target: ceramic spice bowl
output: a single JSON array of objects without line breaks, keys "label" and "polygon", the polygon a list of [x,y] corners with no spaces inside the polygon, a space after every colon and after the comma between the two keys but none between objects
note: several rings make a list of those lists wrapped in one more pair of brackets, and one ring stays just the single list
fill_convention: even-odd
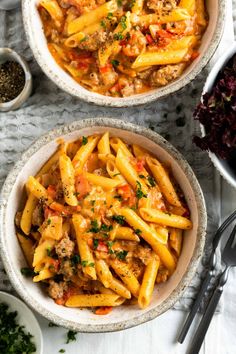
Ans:
[{"label": "ceramic spice bowl", "polygon": [[[195,273],[204,248],[207,217],[203,195],[198,182],[192,170],[186,161],[174,147],[158,134],[146,128],[111,118],[97,118],[95,119],[80,120],[71,124],[49,132],[34,143],[22,156],[8,176],[2,190],[0,246],[1,254],[7,274],[16,290],[26,303],[45,317],[59,325],[81,332],[105,332],[121,330],[132,327],[150,320],[158,316],[170,308],[181,296],[193,277]],[[108,130],[111,136],[119,137],[129,144],[138,144],[154,154],[160,161],[164,161],[171,165],[173,175],[183,192],[190,210],[193,228],[185,232],[182,252],[176,270],[168,282],[158,285],[155,289],[150,306],[142,311],[137,305],[116,307],[108,316],[98,316],[88,309],[67,308],[56,304],[45,292],[39,284],[33,283],[32,279],[24,277],[19,269],[26,266],[25,260],[15,234],[15,228],[14,221],[15,213],[23,207],[24,199],[24,185],[30,175],[35,175],[40,168],[56,150],[58,138],[62,138],[66,141],[76,140],[81,136],[86,136],[94,134],[101,134]]]},{"label": "ceramic spice bowl", "polygon": [[21,91],[15,98],[10,100],[6,102],[0,103],[0,112],[15,110],[21,106],[28,98],[30,95],[32,91],[32,78],[29,67],[25,60],[18,54],[13,50],[9,48],[0,48],[0,66],[5,63],[8,62],[15,62],[19,63],[24,72],[25,77],[25,81],[23,87]]}]

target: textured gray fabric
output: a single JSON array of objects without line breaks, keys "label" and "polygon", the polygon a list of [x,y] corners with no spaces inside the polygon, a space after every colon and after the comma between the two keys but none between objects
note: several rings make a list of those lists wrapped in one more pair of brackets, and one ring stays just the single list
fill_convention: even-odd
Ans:
[{"label": "textured gray fabric", "polygon": [[[195,80],[184,89],[168,98],[142,107],[120,109],[116,108],[104,108],[85,103],[70,96],[59,89],[44,75],[35,61],[29,48],[24,34],[20,11],[5,12],[0,10],[0,47],[11,47],[25,57],[29,63],[33,74],[34,91],[24,107],[14,112],[0,113],[0,187],[10,169],[21,154],[37,137],[51,129],[76,120],[88,117],[105,116],[110,116],[146,126],[163,135],[185,156],[195,172],[203,189],[208,209],[208,228],[205,252],[201,266],[194,279],[175,308],[187,309],[195,295],[198,287],[203,269],[211,249],[211,242],[214,231],[217,229],[220,218],[220,207],[219,203],[220,181],[206,153],[199,151],[192,143],[192,135],[199,132],[199,126],[192,118],[192,112],[199,99],[206,76],[209,68],[204,70]],[[4,271],[0,262],[0,290],[11,290],[11,286]]]}]

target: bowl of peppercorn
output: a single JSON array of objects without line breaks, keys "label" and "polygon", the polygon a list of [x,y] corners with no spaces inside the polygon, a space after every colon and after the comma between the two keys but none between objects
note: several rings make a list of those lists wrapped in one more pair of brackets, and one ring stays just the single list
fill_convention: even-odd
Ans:
[{"label": "bowl of peppercorn", "polygon": [[24,59],[18,54],[10,48],[0,48],[0,111],[8,111],[15,110],[18,108],[27,100],[31,93],[32,89],[32,77],[28,65]]}]

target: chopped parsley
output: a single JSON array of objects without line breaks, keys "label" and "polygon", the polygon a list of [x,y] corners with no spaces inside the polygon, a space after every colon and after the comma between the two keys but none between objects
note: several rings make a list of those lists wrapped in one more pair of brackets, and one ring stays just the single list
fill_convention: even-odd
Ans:
[{"label": "chopped parsley", "polygon": [[120,8],[122,5],[122,0],[117,0],[117,4]]},{"label": "chopped parsley", "polygon": [[32,277],[38,274],[36,273],[31,269],[27,267],[23,267],[25,268],[21,268],[21,274],[25,276],[26,277]]},{"label": "chopped parsley", "polygon": [[51,219],[49,219],[51,218],[47,219],[47,225],[50,225],[51,223]]},{"label": "chopped parsley", "polygon": [[28,332],[25,331],[25,327],[18,324],[16,320],[17,315],[17,311],[9,312],[9,306],[4,303],[0,303],[0,346],[2,354],[19,353],[31,354],[36,352],[36,347],[32,340],[33,336]]},{"label": "chopped parsley", "polygon": [[153,187],[156,185],[155,179],[151,176],[147,176],[149,177],[147,178],[150,186]]},{"label": "chopped parsley", "polygon": [[66,344],[67,344],[72,341],[76,341],[76,338],[77,332],[70,330],[67,332],[67,339]]},{"label": "chopped parsley", "polygon": [[109,225],[103,224],[102,224],[100,229],[101,231],[108,232],[112,230],[113,228],[113,226],[111,225],[107,226]]},{"label": "chopped parsley", "polygon": [[88,138],[84,136],[82,138],[82,145],[86,145],[88,141]]},{"label": "chopped parsley", "polygon": [[142,231],[139,229],[133,230],[135,231],[135,235],[136,233],[139,237],[141,235]]},{"label": "chopped parsley", "polygon": [[113,214],[112,219],[118,223],[118,224],[123,225],[125,224],[125,217],[121,215],[114,215]]},{"label": "chopped parsley", "polygon": [[98,246],[99,242],[99,240],[98,239],[93,239],[93,246],[95,250]]},{"label": "chopped parsley", "polygon": [[126,16],[122,16],[120,22],[122,28],[124,31],[127,27],[126,20],[127,19]]},{"label": "chopped parsley", "polygon": [[46,249],[47,255],[48,256],[49,256],[50,258],[52,250],[51,247],[49,247]]},{"label": "chopped parsley", "polygon": [[82,268],[83,267],[93,267],[96,265],[92,262],[90,263],[89,264],[87,260],[85,260],[81,261]]},{"label": "chopped parsley", "polygon": [[109,12],[107,16],[107,19],[110,20],[112,19],[113,15],[113,13]]},{"label": "chopped parsley", "polygon": [[[111,63],[115,66],[118,66],[119,65],[119,61],[115,60],[112,60],[118,64]],[[112,176],[114,177],[120,175],[121,175],[121,173],[117,173]]]},{"label": "chopped parsley", "polygon": [[65,350],[64,349],[60,349],[59,352],[60,353],[65,353]]},{"label": "chopped parsley", "polygon": [[104,28],[106,28],[106,24],[104,20],[101,20],[100,25]]},{"label": "chopped parsley", "polygon": [[91,220],[91,228],[89,230],[90,232],[97,233],[100,231],[100,228],[99,228],[97,220]]},{"label": "chopped parsley", "polygon": [[116,252],[116,257],[120,260],[125,260],[128,253],[128,251],[124,250],[122,251]]},{"label": "chopped parsley", "polygon": [[141,188],[141,183],[138,181],[136,181],[137,185],[136,196],[139,200],[140,199],[144,197],[145,198],[147,198],[147,195],[143,193],[142,189]]},{"label": "chopped parsley", "polygon": [[109,254],[113,254],[114,252],[112,248],[112,247],[114,243],[113,241],[107,241],[108,251]]},{"label": "chopped parsley", "polygon": [[139,178],[144,179],[145,177],[145,176],[141,174],[140,173]]},{"label": "chopped parsley", "polygon": [[73,266],[75,266],[80,263],[81,260],[80,255],[76,254],[71,257],[71,262]]},{"label": "chopped parsley", "polygon": [[114,40],[122,40],[123,38],[123,37],[122,33],[118,32],[120,33],[115,33],[113,37],[114,37]]},{"label": "chopped parsley", "polygon": [[88,36],[86,36],[80,40],[80,44],[81,43],[87,40],[88,38]]},{"label": "chopped parsley", "polygon": [[90,203],[93,207],[95,203],[95,200],[91,200]]},{"label": "chopped parsley", "polygon": [[[115,67],[119,66],[119,64],[120,64],[118,60],[113,59],[112,61],[111,59],[111,64]],[[114,174],[113,177],[118,176],[116,175],[120,175],[120,173],[116,173],[118,174]]]}]

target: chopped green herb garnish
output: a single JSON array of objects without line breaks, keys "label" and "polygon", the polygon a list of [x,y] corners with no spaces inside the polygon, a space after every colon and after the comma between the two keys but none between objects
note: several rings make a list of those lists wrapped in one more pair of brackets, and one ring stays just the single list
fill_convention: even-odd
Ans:
[{"label": "chopped green herb garnish", "polygon": [[73,266],[74,266],[80,263],[81,260],[80,255],[76,254],[71,257],[71,262]]},{"label": "chopped green herb garnish", "polygon": [[107,16],[107,19],[110,20],[111,20],[112,16],[113,18],[113,13],[109,12]]},{"label": "chopped green herb garnish", "polygon": [[151,176],[147,176],[149,177],[147,178],[150,186],[153,187],[156,185],[155,179]]},{"label": "chopped green herb garnish", "polygon": [[145,176],[141,174],[140,176],[139,174],[139,178],[144,179],[145,177]]},{"label": "chopped green herb garnish", "polygon": [[38,274],[39,273],[36,273],[31,269],[27,267],[23,267],[25,268],[21,268],[21,274],[25,276],[26,277],[32,277]]},{"label": "chopped green herb garnish", "polygon": [[101,20],[100,25],[104,28],[106,28],[106,24],[104,20]]},{"label": "chopped green herb garnish", "polygon": [[92,262],[88,264],[88,267],[94,267],[96,265],[94,264],[96,263]]},{"label": "chopped green herb garnish", "polygon": [[117,0],[117,4],[120,8],[122,5],[122,0]]},{"label": "chopped green herb garnish", "polygon": [[80,40],[80,44],[81,43],[87,40],[88,38],[88,36],[86,36]]},{"label": "chopped green herb garnish", "polygon": [[95,250],[98,246],[99,242],[99,240],[98,239],[93,239],[93,246]]},{"label": "chopped green herb garnish", "polygon": [[70,330],[67,332],[67,339],[66,344],[67,344],[72,341],[76,341],[76,338],[77,332]]},{"label": "chopped green herb garnish", "polygon": [[97,233],[99,232],[100,228],[99,228],[97,220],[92,220],[91,223],[91,228],[89,230],[90,232]]},{"label": "chopped green herb garnish", "polygon": [[90,203],[93,207],[95,203],[95,200],[91,200]]},{"label": "chopped green herb garnish", "polygon": [[88,265],[88,261],[86,260],[85,260],[81,261],[81,263],[82,267],[86,267]]},{"label": "chopped green herb garnish", "polygon": [[51,250],[52,252],[51,247],[49,247],[46,249],[47,255],[48,256],[50,257],[51,255]]},{"label": "chopped green herb garnish", "polygon": [[[113,59],[112,61],[111,59],[111,64],[115,67],[119,66],[119,64],[120,64],[118,60]],[[116,175],[120,175],[120,173],[116,173],[118,174],[114,174],[113,177],[118,176]]]},{"label": "chopped green herb garnish", "polygon": [[137,185],[136,196],[139,200],[140,199],[144,197],[145,198],[147,198],[147,195],[143,193],[142,189],[141,188],[141,183],[138,181],[136,181]]},{"label": "chopped green herb garnish", "polygon": [[135,231],[135,235],[136,233],[139,237],[141,235],[142,231],[139,229],[133,230]]},{"label": "chopped green herb garnish", "polygon": [[36,352],[36,347],[32,340],[33,336],[28,332],[26,332],[25,327],[18,324],[16,319],[17,317],[17,312],[10,312],[8,305],[4,303],[0,303],[0,350],[1,354],[11,354],[9,353],[16,354],[18,353],[23,354],[30,354]]},{"label": "chopped green herb garnish", "polygon": [[116,252],[117,259],[118,258],[121,260],[125,260],[126,257],[128,253],[128,251],[124,250],[122,251]]},{"label": "chopped green herb garnish", "polygon": [[120,33],[115,33],[113,37],[114,37],[114,40],[122,40],[123,39],[123,35]]},{"label": "chopped green herb garnish", "polygon": [[109,254],[113,254],[114,252],[112,249],[112,247],[114,243],[113,241],[107,241],[108,251]]},{"label": "chopped green herb garnish", "polygon": [[51,223],[51,219],[47,219],[47,225],[50,225]]},{"label": "chopped green herb garnish", "polygon": [[125,224],[125,217],[121,215],[114,215],[113,214],[112,219],[118,223],[118,224],[123,225]]},{"label": "chopped green herb garnish", "polygon": [[127,28],[126,19],[127,19],[126,16],[122,16],[120,22],[121,25],[123,30],[125,30]]},{"label": "chopped green herb garnish", "polygon": [[88,138],[84,136],[82,138],[82,145],[86,145],[88,141]]},{"label": "chopped green herb garnish", "polygon": [[60,353],[64,353],[67,352],[63,349],[60,349],[59,352]]},{"label": "chopped green herb garnish", "polygon": [[103,231],[108,232],[112,230],[113,228],[113,226],[111,225],[107,226],[109,225],[103,224],[102,223],[100,230]]}]

